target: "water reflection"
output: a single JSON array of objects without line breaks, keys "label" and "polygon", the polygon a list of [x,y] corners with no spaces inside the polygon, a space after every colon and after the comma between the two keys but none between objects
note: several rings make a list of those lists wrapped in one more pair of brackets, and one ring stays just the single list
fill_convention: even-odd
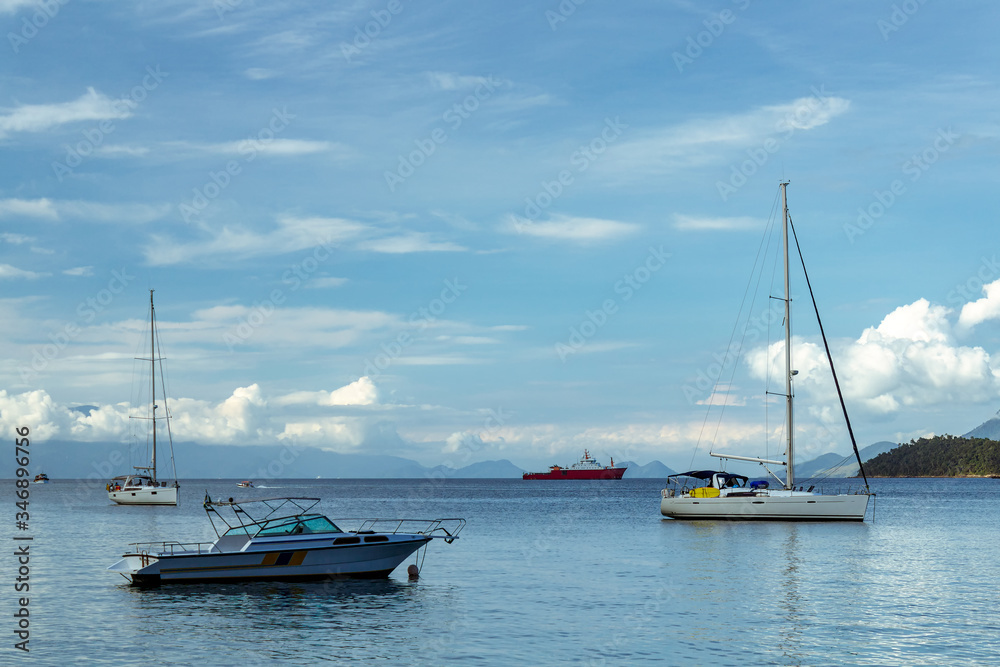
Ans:
[{"label": "water reflection", "polygon": [[802,637],[803,631],[804,601],[801,591],[801,578],[802,556],[799,543],[801,525],[795,523],[782,525],[788,531],[784,541],[783,557],[779,560],[778,579],[779,591],[778,606],[781,611],[783,621],[778,636],[778,647],[783,657],[793,664],[801,664],[805,658]]}]

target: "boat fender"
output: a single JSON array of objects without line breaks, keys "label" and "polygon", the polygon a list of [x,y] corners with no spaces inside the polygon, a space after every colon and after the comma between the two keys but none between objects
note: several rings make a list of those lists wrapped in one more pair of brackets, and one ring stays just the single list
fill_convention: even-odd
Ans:
[{"label": "boat fender", "polygon": [[416,564],[410,564],[407,569],[407,572],[410,579],[415,579],[419,578],[419,569]]}]

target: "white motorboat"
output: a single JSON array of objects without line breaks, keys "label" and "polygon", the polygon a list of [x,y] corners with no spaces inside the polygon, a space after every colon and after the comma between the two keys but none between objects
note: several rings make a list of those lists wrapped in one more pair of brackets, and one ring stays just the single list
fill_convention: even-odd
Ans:
[{"label": "white motorboat", "polygon": [[255,488],[253,483],[252,482],[252,481],[245,480],[238,483],[237,486],[240,488]]},{"label": "white motorboat", "polygon": [[[660,514],[676,519],[857,521],[864,520],[871,494],[823,329],[817,308],[816,316],[849,434],[864,482],[864,487],[851,491],[828,494],[815,490],[815,484],[807,488],[795,487],[793,460],[794,447],[792,378],[798,373],[791,366],[791,300],[789,288],[789,229],[794,232],[787,205],[786,182],[780,184],[782,204],[782,229],[784,264],[784,394],[786,401],[786,446],[783,460],[709,452],[716,458],[759,463],[782,487],[773,489],[766,479],[747,484],[749,477],[726,472],[710,470],[692,471],[668,477],[667,485],[661,492]],[[783,479],[767,466],[782,466],[786,468]],[[802,260],[803,273],[811,296],[812,289]]]},{"label": "white motorboat", "polygon": [[213,543],[182,543],[170,541],[131,544],[128,552],[108,570],[122,574],[135,585],[158,585],[164,583],[238,582],[261,580],[314,580],[343,577],[372,578],[386,577],[407,558],[438,537],[451,544],[467,523],[462,519],[343,519],[335,523],[323,515],[309,512],[320,499],[286,497],[237,501],[213,501],[206,496],[204,507],[217,536]]},{"label": "white motorboat", "polygon": [[[113,477],[107,485],[108,498],[114,503],[126,505],[176,505],[178,485],[176,478],[176,468],[174,464],[171,433],[169,424],[170,414],[167,405],[162,369],[162,357],[159,352],[159,343],[155,320],[155,309],[153,303],[153,290],[150,290],[150,357],[140,361],[150,361],[150,400],[146,407],[148,411],[147,416],[130,416],[130,419],[145,420],[149,426],[147,437],[151,437],[151,461],[149,466],[134,466],[134,473]],[[168,486],[166,481],[157,480],[157,421],[162,421],[166,424],[174,480],[172,485]],[[163,416],[157,416],[158,406],[156,402],[157,361],[161,362],[160,374],[161,394],[164,405]]]}]

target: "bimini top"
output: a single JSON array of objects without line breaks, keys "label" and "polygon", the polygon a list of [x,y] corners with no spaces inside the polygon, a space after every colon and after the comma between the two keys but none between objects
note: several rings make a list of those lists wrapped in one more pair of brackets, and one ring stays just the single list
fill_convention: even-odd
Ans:
[{"label": "bimini top", "polygon": [[703,480],[711,480],[714,476],[718,475],[720,480],[724,483],[734,479],[740,480],[744,483],[750,478],[737,474],[708,470],[701,470],[699,471],[689,471],[668,476],[668,478],[679,477],[690,477]]}]

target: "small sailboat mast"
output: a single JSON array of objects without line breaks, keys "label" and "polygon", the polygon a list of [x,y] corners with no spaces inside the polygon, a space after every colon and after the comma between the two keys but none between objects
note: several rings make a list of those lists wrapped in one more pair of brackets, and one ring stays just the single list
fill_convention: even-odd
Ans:
[{"label": "small sailboat mast", "polygon": [[155,386],[156,382],[155,373],[156,346],[155,339],[155,310],[153,302],[153,294],[154,290],[150,288],[150,320],[151,352],[150,356],[151,368],[150,376],[151,380],[152,427],[152,449],[151,472],[151,479],[155,486],[157,481],[156,476],[156,409]]}]

